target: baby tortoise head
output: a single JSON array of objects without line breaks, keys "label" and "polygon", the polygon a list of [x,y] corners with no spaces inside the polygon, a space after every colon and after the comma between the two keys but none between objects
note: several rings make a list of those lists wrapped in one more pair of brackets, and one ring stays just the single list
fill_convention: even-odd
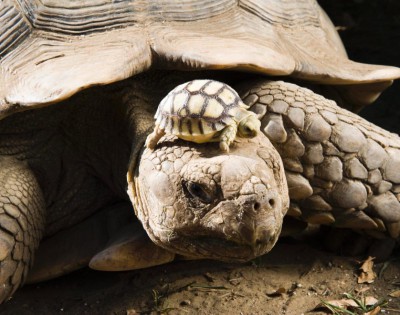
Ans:
[{"label": "baby tortoise head", "polygon": [[251,138],[256,136],[260,129],[260,122],[254,113],[247,110],[248,108],[241,100],[237,93],[230,87],[224,83],[212,80],[194,80],[178,86],[169,93],[160,103],[159,107],[155,116],[156,122],[154,131],[149,135],[146,141],[146,147],[153,150],[161,137],[167,133],[175,135],[184,140],[197,143],[214,142],[220,142],[220,148],[225,152],[229,152],[229,147],[236,137],[236,135],[246,138]]}]

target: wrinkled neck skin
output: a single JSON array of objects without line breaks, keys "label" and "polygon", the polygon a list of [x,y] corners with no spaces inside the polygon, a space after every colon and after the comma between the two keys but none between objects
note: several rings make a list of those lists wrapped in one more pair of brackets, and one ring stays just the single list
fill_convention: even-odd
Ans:
[{"label": "wrinkled neck skin", "polygon": [[283,217],[287,212],[289,201],[283,166],[279,156],[267,138],[261,135],[252,139],[238,139],[233,145],[229,154],[223,154],[216,143],[197,144],[170,137],[166,137],[161,140],[154,151],[144,150],[136,164],[131,166],[128,176],[128,193],[135,208],[135,212],[154,243],[170,251],[187,256],[232,261],[246,261],[266,253],[275,245],[281,230]]}]

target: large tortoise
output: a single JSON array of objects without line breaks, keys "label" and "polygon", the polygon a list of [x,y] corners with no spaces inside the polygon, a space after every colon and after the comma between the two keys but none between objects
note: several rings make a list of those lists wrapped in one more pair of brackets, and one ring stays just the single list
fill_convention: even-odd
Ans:
[{"label": "large tortoise", "polygon": [[[335,105],[332,101],[291,83],[267,81],[265,76],[285,76],[309,82],[344,106],[356,110],[373,101],[400,73],[398,68],[360,64],[348,60],[342,44],[331,22],[315,1],[192,1],[117,1],[6,1],[0,3],[0,300],[5,301],[26,279],[41,239],[30,281],[36,281],[51,278],[87,265],[100,270],[122,270],[146,267],[171,261],[176,255],[234,261],[245,261],[270,251],[278,238],[286,212],[298,223],[328,224],[355,229],[367,235],[398,239],[400,232],[399,194],[400,190],[400,138]],[[227,82],[240,90],[245,101],[261,120],[263,133],[253,139],[237,139],[228,154],[222,153],[215,144],[196,144],[170,137],[164,137],[153,151],[143,149],[144,140],[153,127],[153,116],[160,100],[176,85],[194,78],[209,78]],[[150,242],[133,215],[131,205],[151,240]],[[79,93],[75,93],[90,86],[106,84]],[[222,70],[206,72],[198,70]]]}]

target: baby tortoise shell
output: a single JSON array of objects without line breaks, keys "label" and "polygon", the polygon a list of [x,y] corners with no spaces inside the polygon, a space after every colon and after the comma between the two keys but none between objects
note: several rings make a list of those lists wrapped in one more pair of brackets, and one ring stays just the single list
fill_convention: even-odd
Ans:
[{"label": "baby tortoise shell", "polygon": [[198,143],[215,142],[220,142],[220,149],[229,153],[229,147],[237,135],[241,137],[255,137],[260,130],[260,122],[257,117],[253,112],[247,110],[248,106],[243,103],[236,91],[226,84],[221,82],[206,79],[204,80],[195,80],[179,85],[168,94],[160,103],[157,111],[155,115],[156,122],[154,131],[149,135],[146,141],[146,145],[149,149],[153,149],[161,137],[167,133],[175,135],[184,140]]}]

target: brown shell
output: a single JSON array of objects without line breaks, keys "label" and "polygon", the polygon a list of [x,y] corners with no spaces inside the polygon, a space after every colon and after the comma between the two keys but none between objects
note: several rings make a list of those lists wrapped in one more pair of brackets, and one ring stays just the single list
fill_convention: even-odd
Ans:
[{"label": "brown shell", "polygon": [[121,80],[146,70],[153,66],[180,69],[237,69],[272,75],[290,75],[295,77],[328,84],[347,85],[354,100],[362,104],[372,101],[392,80],[400,77],[399,68],[363,64],[350,61],[330,20],[314,0],[293,1],[289,0],[187,0],[178,2],[173,0],[123,1],[94,0],[90,1],[52,0],[5,0],[0,2],[0,118],[30,106],[38,106],[62,100],[82,89],[92,85],[105,84]]}]

